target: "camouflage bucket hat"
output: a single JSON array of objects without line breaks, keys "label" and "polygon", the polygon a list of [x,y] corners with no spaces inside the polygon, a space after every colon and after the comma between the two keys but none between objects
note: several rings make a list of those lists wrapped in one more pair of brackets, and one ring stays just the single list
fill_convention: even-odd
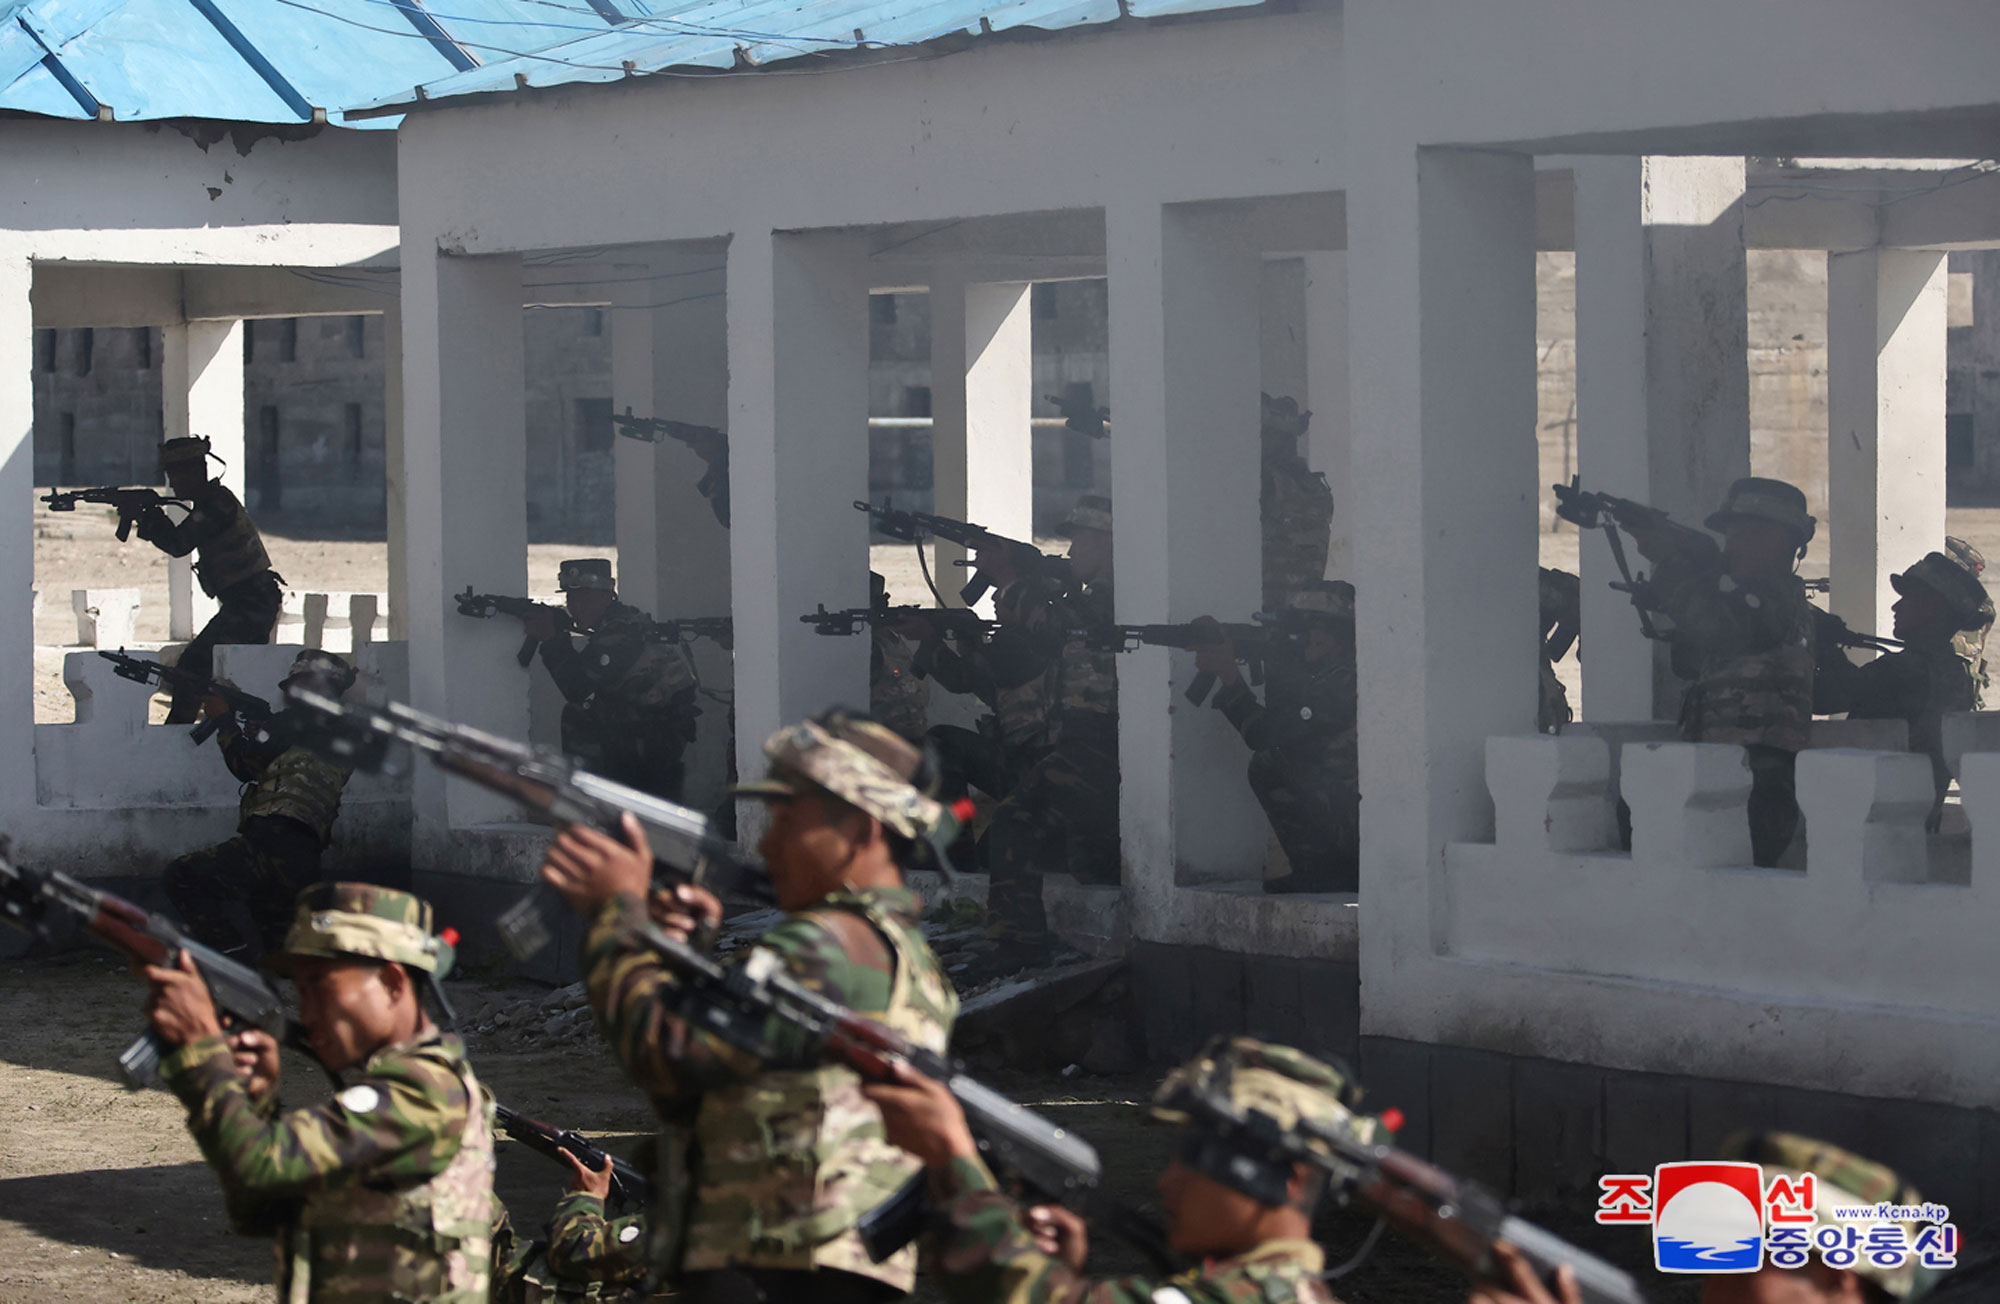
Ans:
[{"label": "camouflage bucket hat", "polygon": [[1262,417],[1262,434],[1274,437],[1282,436],[1296,440],[1307,431],[1312,413],[1301,410],[1296,400],[1288,396],[1275,397],[1264,393],[1261,397]]},{"label": "camouflage bucket hat", "polygon": [[881,821],[885,827],[906,838],[935,844],[955,836],[959,821],[955,811],[916,786],[925,765],[923,753],[914,744],[877,722],[837,710],[780,730],[763,745],[771,766],[766,780],[735,785],[730,791],[743,797],[791,797],[806,789],[819,789]]},{"label": "camouflage bucket hat", "polygon": [[1078,499],[1066,518],[1064,524],[1057,532],[1061,537],[1073,537],[1078,530],[1091,529],[1109,533],[1113,530],[1112,504],[1109,497],[1101,495],[1087,495]]},{"label": "camouflage bucket hat", "polygon": [[1705,520],[1707,528],[1718,533],[1725,531],[1734,519],[1758,519],[1774,522],[1790,530],[1801,548],[1812,539],[1816,531],[1816,519],[1809,513],[1805,496],[1799,489],[1785,481],[1763,477],[1744,477],[1733,482],[1722,506]]},{"label": "camouflage bucket hat", "polygon": [[211,452],[211,440],[202,436],[188,436],[169,439],[159,446],[158,461],[162,469],[172,465],[189,462],[202,463]]},{"label": "camouflage bucket hat", "polygon": [[[1888,1223],[1902,1223],[1911,1236],[1924,1221],[1914,1218],[1890,1218],[1874,1222],[1835,1218],[1834,1210],[1881,1204],[1913,1206],[1925,1203],[1919,1193],[1889,1168],[1823,1142],[1795,1134],[1738,1132],[1724,1139],[1717,1158],[1759,1163],[1765,1185],[1780,1177],[1793,1182],[1808,1173],[1815,1174],[1815,1227],[1856,1226],[1863,1228]],[[1849,1268],[1858,1276],[1877,1285],[1891,1297],[1903,1301],[1916,1301],[1932,1289],[1941,1274],[1917,1263],[1914,1255],[1895,1268],[1878,1267],[1865,1254]]]},{"label": "camouflage bucket hat", "polygon": [[562,561],[559,566],[558,587],[563,592],[579,590],[598,590],[615,592],[612,563],[607,558],[583,558]]},{"label": "camouflage bucket hat", "polygon": [[285,678],[280,684],[280,689],[298,680],[313,679],[332,696],[338,696],[346,692],[356,680],[357,672],[347,661],[335,654],[317,649],[305,649],[296,656]]},{"label": "camouflage bucket hat", "polygon": [[1955,562],[1963,567],[1975,576],[1981,575],[1986,567],[1986,562],[1982,552],[1965,540],[1955,536],[1945,536],[1943,551]]},{"label": "camouflage bucket hat", "polygon": [[1989,600],[1985,588],[1972,572],[1942,552],[1931,552],[1902,573],[1891,575],[1890,582],[1898,594],[1907,594],[1911,585],[1921,585],[1938,594],[1954,614],[1960,631],[1976,629],[1985,623],[1985,607]]},{"label": "camouflage bucket hat", "polygon": [[433,935],[430,903],[410,893],[367,883],[338,882],[312,885],[300,894],[295,920],[281,949],[265,957],[265,966],[281,976],[290,976],[293,961],[301,957],[366,959],[392,961],[442,980],[455,962],[455,947],[450,937]]},{"label": "camouflage bucket hat", "polygon": [[1287,603],[1287,608],[1294,612],[1322,617],[1330,620],[1352,622],[1355,617],[1355,593],[1351,583],[1335,580],[1308,581],[1294,591]]}]

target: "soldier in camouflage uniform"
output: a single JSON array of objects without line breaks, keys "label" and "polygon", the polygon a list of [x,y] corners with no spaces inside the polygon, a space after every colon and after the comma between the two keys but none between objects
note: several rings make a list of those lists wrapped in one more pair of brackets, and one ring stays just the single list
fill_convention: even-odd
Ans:
[{"label": "soldier in camouflage uniform", "polygon": [[1065,870],[1086,884],[1119,882],[1117,679],[1116,654],[1070,634],[1081,628],[1113,623],[1115,608],[1112,589],[1112,513],[1110,499],[1092,495],[1078,500],[1063,529],[1073,539],[1069,557],[1076,581],[1071,590],[1023,611],[1020,623],[1031,647],[1052,673],[1051,746],[1026,771],[997,809],[988,833],[989,917],[998,948],[980,959],[980,977],[1011,971],[1045,960],[1054,948],[1042,901],[1042,873],[1050,867]]},{"label": "soldier in camouflage uniform", "polygon": [[1799,820],[1795,783],[1796,753],[1806,744],[1812,711],[1815,660],[1813,610],[1794,569],[1816,529],[1802,492],[1784,481],[1748,476],[1734,482],[1722,507],[1705,521],[1707,528],[1724,536],[1723,549],[1681,547],[1685,535],[1653,522],[1620,522],[1656,567],[1643,595],[1648,604],[1673,620],[1672,665],[1677,676],[1693,681],[1683,701],[1680,732],[1688,741],[1743,744],[1753,781],[1748,810],[1754,862],[1774,866],[1794,836]]},{"label": "soldier in camouflage uniform", "polygon": [[[1982,622],[1977,629],[1962,632],[1953,640],[1955,652],[1972,667],[1976,689],[1977,709],[1984,709],[1984,693],[1991,683],[1984,651],[1987,639],[1995,620],[1995,606],[1989,595],[1985,596],[1980,609]],[[1983,573],[1986,563],[1982,553],[1965,540],[1948,535],[1944,542],[1944,553],[1979,581],[1984,595]]]},{"label": "soldier in camouflage uniform", "polygon": [[[197,941],[229,953],[246,947],[227,909],[231,901],[246,905],[257,931],[256,951],[273,949],[283,937],[300,891],[320,878],[321,862],[350,772],[309,749],[283,742],[283,710],[268,727],[246,735],[221,698],[209,697],[203,708],[220,723],[215,735],[227,767],[242,784],[237,835],[222,844],[178,857],[166,867],[162,880],[166,894]],[[338,699],[355,681],[355,671],[336,654],[308,649],[298,655],[280,688],[297,683]]]},{"label": "soldier in camouflage uniform", "polygon": [[1262,395],[1261,494],[1263,606],[1273,611],[1305,583],[1325,579],[1328,563],[1334,507],[1333,494],[1323,474],[1313,471],[1298,449],[1312,414],[1300,411],[1296,399]]},{"label": "soldier in camouflage uniform", "polygon": [[526,634],[539,640],[542,662],[566,700],[561,721],[562,751],[596,774],[675,802],[681,798],[685,778],[684,751],[696,734],[698,680],[686,651],[676,643],[649,637],[650,616],[617,600],[610,560],[590,558],[562,561],[558,577],[572,626],[588,635],[580,648],[556,621],[554,609],[523,622]]},{"label": "soldier in camouflage uniform", "polygon": [[1932,552],[1890,580],[1900,597],[1893,607],[1894,637],[1905,645],[1853,670],[1847,708],[1850,719],[1902,719],[1908,722],[1910,748],[1931,758],[1936,796],[1930,821],[1935,829],[1951,778],[1944,754],[1941,719],[1946,712],[1975,710],[1978,695],[1971,668],[1957,650],[1957,638],[1978,628],[1985,619],[1983,586],[1963,567],[1941,552]]},{"label": "soldier in camouflage uniform", "polygon": [[866,1093],[881,1106],[891,1139],[923,1160],[940,1207],[930,1246],[941,1292],[953,1304],[1331,1304],[1335,1298],[1321,1279],[1325,1256],[1311,1237],[1312,1213],[1325,1184],[1322,1171],[1309,1163],[1283,1164],[1238,1148],[1176,1107],[1184,1090],[1222,1101],[1239,1116],[1260,1112],[1278,1129],[1292,1129],[1301,1119],[1356,1130],[1375,1140],[1378,1126],[1347,1107],[1352,1094],[1341,1072],[1294,1049],[1237,1038],[1219,1041],[1168,1076],[1155,1097],[1157,1117],[1182,1125],[1177,1157],[1159,1178],[1171,1250],[1203,1265],[1175,1277],[1087,1278],[1081,1272],[1089,1245],[1082,1220],[1055,1205],[1025,1210],[1004,1194],[982,1161],[955,1100],[942,1085],[905,1071],[901,1083],[869,1086]]},{"label": "soldier in camouflage uniform", "polygon": [[[494,1304],[570,1304],[581,1301],[622,1300],[649,1275],[647,1211],[612,1211],[609,1207],[612,1171],[609,1158],[601,1169],[590,1170],[565,1150],[560,1156],[571,1171],[571,1182],[546,1224],[542,1238],[521,1240],[502,1216],[502,1229],[495,1234]],[[643,1172],[658,1167],[651,1140],[642,1143],[632,1162]]]},{"label": "soldier in camouflage uniform", "polygon": [[1538,576],[1539,617],[1541,629],[1539,665],[1537,732],[1554,733],[1575,718],[1565,689],[1554,667],[1575,644],[1580,630],[1580,592],[1578,576],[1558,569],[1541,567]]},{"label": "soldier in camouflage uniform", "polygon": [[[848,1068],[822,1063],[806,1036],[776,1020],[765,1034],[774,1054],[761,1063],[684,1018],[675,983],[631,929],[648,919],[682,939],[721,917],[721,903],[701,888],[681,887],[649,899],[652,856],[635,821],[624,844],[588,828],[567,828],[548,851],[542,875],[592,920],[585,946],[585,970],[600,1028],[669,1128],[692,1131],[691,1151],[662,1140],[662,1161],[684,1161],[692,1193],[683,1212],[655,1212],[655,1264],[680,1280],[684,1298],[695,1304],[761,1300],[842,1303],[887,1300],[907,1292],[915,1280],[913,1248],[874,1264],[854,1229],[857,1219],[901,1187],[917,1166],[883,1138],[880,1116]],[[949,811],[929,796],[932,764],[915,746],[874,721],[836,711],[778,732],[765,745],[770,777],[737,790],[771,803],[771,821],[760,845],[784,919],[739,958],[778,963],[792,978],[936,1051],[946,1046],[958,1001],[918,926],[922,902],[902,884],[902,873],[955,828]],[[662,1190],[685,1189],[663,1172]]]},{"label": "soldier in camouflage uniform", "polygon": [[271,965],[299,987],[300,1018],[317,1060],[341,1085],[330,1101],[287,1111],[275,1097],[280,1048],[269,1034],[253,1029],[225,1037],[206,986],[186,956],[178,968],[149,967],[151,1024],[176,1050],[163,1061],[163,1080],[188,1109],[190,1131],[220,1182],[234,1230],[274,1236],[279,1300],[316,1304],[386,1300],[484,1304],[489,1297],[490,1231],[494,1223],[492,1102],[473,1075],[458,1037],[441,1032],[425,1013],[424,994],[451,967],[453,947],[432,934],[429,904],[407,893],[365,883],[316,885],[301,895],[296,921]]},{"label": "soldier in camouflage uniform", "polygon": [[1261,703],[1238,669],[1236,649],[1228,638],[1196,648],[1196,668],[1215,674],[1222,685],[1212,700],[1253,750],[1247,777],[1290,863],[1290,874],[1265,882],[1269,893],[1355,891],[1358,885],[1360,799],[1356,737],[1357,697],[1354,638],[1354,590],[1347,582],[1321,580],[1302,585],[1286,604],[1286,612],[1299,624],[1301,643],[1275,645],[1266,661],[1265,697]]},{"label": "soldier in camouflage uniform", "polygon": [[[917,651],[901,630],[880,621],[871,623],[870,710],[877,720],[913,742],[921,742],[929,727],[929,683],[912,665]],[[885,609],[890,601],[883,575],[870,571],[871,607],[877,610]]]},{"label": "soldier in camouflage uniform", "polygon": [[[217,644],[258,644],[270,642],[282,604],[281,580],[273,571],[259,531],[234,493],[206,472],[211,441],[204,437],[171,438],[161,446],[159,461],[174,496],[193,503],[189,515],[175,524],[158,505],[147,508],[136,520],[137,534],[173,558],[197,554],[194,570],[204,593],[218,601],[219,610],[183,649],[177,667],[206,678],[212,675],[213,649]],[[167,719],[169,724],[193,721],[201,707],[197,692],[176,689]]]}]

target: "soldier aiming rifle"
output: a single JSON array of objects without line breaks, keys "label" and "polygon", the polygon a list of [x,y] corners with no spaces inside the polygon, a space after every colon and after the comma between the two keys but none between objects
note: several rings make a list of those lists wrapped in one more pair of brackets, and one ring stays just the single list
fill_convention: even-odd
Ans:
[{"label": "soldier aiming rifle", "polygon": [[730,490],[727,434],[718,428],[656,417],[636,417],[629,406],[623,414],[614,414],[612,420],[616,433],[648,443],[658,443],[663,438],[671,438],[689,447],[705,462],[708,469],[695,488],[707,499],[718,522],[726,529],[730,527]]}]

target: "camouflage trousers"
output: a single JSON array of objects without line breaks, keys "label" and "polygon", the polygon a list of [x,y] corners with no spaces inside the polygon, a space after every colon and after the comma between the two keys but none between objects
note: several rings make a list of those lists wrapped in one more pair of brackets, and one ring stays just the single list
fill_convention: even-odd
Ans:
[{"label": "camouflage trousers", "polygon": [[1349,892],[1358,890],[1359,828],[1359,793],[1352,779],[1322,767],[1290,763],[1275,750],[1253,753],[1247,776],[1292,869],[1281,890],[1322,892],[1333,891]]},{"label": "camouflage trousers", "polygon": [[685,747],[693,731],[693,720],[671,713],[633,711],[614,724],[575,703],[565,704],[561,719],[561,750],[593,773],[669,801],[680,802],[684,789],[686,768],[684,761]]},{"label": "camouflage trousers", "polygon": [[304,825],[280,815],[250,819],[241,833],[222,844],[183,855],[169,864],[163,876],[163,889],[195,939],[218,950],[233,950],[245,942],[228,911],[228,903],[239,900],[247,906],[258,935],[256,942],[265,952],[280,946],[291,923],[299,892],[320,879],[321,844],[316,834]]},{"label": "camouflage trousers", "polygon": [[1115,741],[1066,737],[1027,769],[996,811],[987,836],[987,864],[990,877],[988,911],[994,934],[1006,941],[1044,944],[1049,937],[1042,897],[1042,872],[1051,867],[1070,873],[1083,883],[1119,882],[1118,761]]},{"label": "camouflage trousers", "polygon": [[1780,748],[1753,744],[1745,746],[1746,759],[1752,774],[1752,789],[1747,803],[1753,864],[1764,867],[1775,866],[1795,836],[1801,817],[1796,794],[1796,753]]},{"label": "camouflage trousers", "polygon": [[[175,666],[208,679],[213,675],[214,648],[221,644],[263,644],[271,641],[282,603],[280,581],[271,571],[236,584],[218,595],[219,610],[184,647]],[[200,711],[200,692],[179,688],[173,693],[167,723],[189,723],[197,718]]]},{"label": "camouflage trousers", "polygon": [[835,1269],[801,1270],[743,1268],[691,1273],[684,1278],[678,1299],[681,1304],[881,1304],[904,1297],[904,1293],[884,1282]]}]

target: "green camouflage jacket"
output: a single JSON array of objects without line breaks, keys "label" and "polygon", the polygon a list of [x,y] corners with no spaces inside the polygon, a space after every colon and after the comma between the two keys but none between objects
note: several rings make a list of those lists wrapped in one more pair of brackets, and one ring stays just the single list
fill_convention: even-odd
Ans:
[{"label": "green camouflage jacket", "polygon": [[940,1290],[951,1304],[1337,1304],[1319,1276],[1325,1260],[1317,1244],[1302,1240],[1270,1241],[1239,1257],[1213,1263],[1169,1279],[1138,1277],[1088,1279],[1037,1248],[1023,1221],[1021,1208],[1000,1192],[990,1172],[975,1159],[960,1159],[934,1184],[941,1188],[943,1210],[935,1226],[933,1246]]},{"label": "green camouflage jacket", "polygon": [[1037,610],[1060,597],[1060,584],[1038,576],[1017,581],[995,596],[995,612],[1000,625],[987,642],[948,646],[941,636],[928,636],[919,647],[914,664],[948,692],[973,694],[993,712],[993,729],[1002,743],[1015,748],[1039,749],[1048,745],[1051,725],[1050,712],[1054,677],[1049,655],[1035,644],[1026,623],[1027,613]]},{"label": "green camouflage jacket", "polygon": [[171,522],[159,506],[149,507],[136,521],[137,534],[174,558],[197,552],[200,559],[193,566],[205,594],[213,597],[241,582],[269,572],[271,564],[260,534],[236,495],[219,481],[211,480],[196,492],[190,512],[180,523]]},{"label": "green camouflage jacket", "polygon": [[1335,503],[1325,475],[1313,471],[1305,459],[1294,454],[1274,454],[1267,449],[1262,459],[1261,496],[1263,599],[1266,609],[1276,610],[1303,584],[1326,578]]},{"label": "green camouflage jacket", "polygon": [[[644,903],[628,896],[606,904],[586,939],[585,967],[593,1005],[607,1041],[666,1122],[677,1126],[693,1115],[692,1196],[679,1256],[681,1270],[700,1271],[736,1265],[789,1269],[834,1268],[874,1278],[906,1291],[914,1282],[914,1249],[871,1263],[852,1225],[916,1172],[916,1163],[883,1136],[879,1112],[860,1092],[860,1078],[844,1067],[820,1063],[808,1037],[775,1019],[762,1033],[775,1055],[763,1064],[682,1019],[676,1011],[676,984],[647,949],[630,939],[629,922],[644,919]],[[837,894],[780,922],[737,960],[768,951],[799,982],[936,1050],[944,1050],[958,1001],[917,925],[922,901],[901,888]]]},{"label": "green camouflage jacket", "polygon": [[216,736],[229,770],[244,785],[239,804],[239,832],[254,818],[272,816],[290,819],[314,831],[323,847],[328,844],[350,770],[331,763],[310,749],[256,741],[242,734],[231,717],[218,728]]},{"label": "green camouflage jacket", "polygon": [[1902,719],[1908,722],[1911,751],[1926,754],[1931,760],[1937,796],[1940,803],[1951,780],[1942,740],[1942,717],[1948,712],[1975,710],[1977,690],[1972,670],[1948,642],[1925,646],[1913,644],[1901,651],[1886,653],[1855,670],[1848,714],[1851,719]]},{"label": "green camouflage jacket", "polygon": [[1117,705],[1117,653],[1070,635],[1073,630],[1115,622],[1115,600],[1111,584],[1107,580],[1067,592],[1050,591],[1035,595],[1039,600],[1023,606],[1021,622],[1035,655],[1049,667],[1052,682],[1049,689],[1054,716],[1053,739],[1069,735],[1115,746]]},{"label": "green camouflage jacket", "polygon": [[431,1029],[410,1043],[383,1049],[340,1077],[342,1088],[329,1102],[284,1112],[274,1100],[254,1101],[235,1072],[226,1043],[219,1037],[192,1042],[164,1061],[163,1080],[188,1108],[190,1132],[222,1185],[233,1226],[242,1233],[275,1235],[279,1299],[289,1304],[359,1300],[438,1300],[453,1304],[484,1304],[489,1288],[493,1150],[489,1100],[469,1068],[459,1038]]},{"label": "green camouflage jacket", "polygon": [[1314,664],[1289,651],[1270,657],[1263,701],[1240,679],[1219,691],[1213,701],[1254,752],[1271,752],[1290,765],[1315,772],[1336,785],[1350,788],[1359,786],[1356,725],[1358,692],[1351,636],[1345,656],[1334,655]]},{"label": "green camouflage jacket", "polygon": [[929,683],[913,671],[914,649],[910,643],[885,626],[871,626],[870,713],[880,722],[909,740],[920,740],[929,727]]},{"label": "green camouflage jacket", "polygon": [[1673,663],[1676,674],[1694,681],[1683,703],[1680,728],[1688,741],[1764,745],[1795,752],[1806,745],[1811,720],[1815,657],[1813,609],[1796,575],[1740,580],[1721,569],[1720,553],[1672,556],[1660,563],[1647,587],[1649,602],[1673,620]]},{"label": "green camouflage jacket", "polygon": [[686,652],[675,642],[647,637],[651,619],[646,613],[620,602],[613,602],[579,649],[566,631],[540,644],[543,663],[569,703],[598,703],[614,714],[691,709],[697,679]]}]

